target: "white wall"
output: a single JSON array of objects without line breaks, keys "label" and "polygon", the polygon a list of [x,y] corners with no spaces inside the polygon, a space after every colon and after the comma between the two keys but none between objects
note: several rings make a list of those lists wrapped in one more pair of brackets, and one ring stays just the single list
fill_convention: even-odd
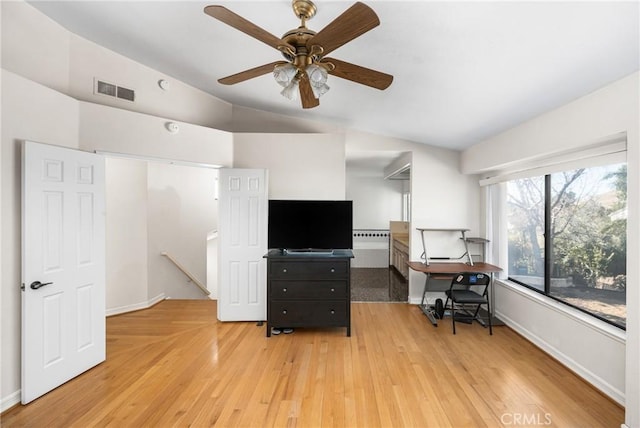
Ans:
[{"label": "white wall", "polygon": [[[420,260],[420,256],[423,251],[420,235],[416,228],[470,228],[469,236],[482,236],[482,214],[479,209],[479,189],[476,177],[462,175],[459,170],[459,152],[377,135],[349,130],[346,134],[346,152],[377,151],[391,151],[399,153],[410,152],[411,163],[411,192],[410,259],[415,261]],[[437,236],[429,241],[429,250],[433,254],[458,256],[465,250],[459,250],[459,236],[450,234],[441,238]],[[424,284],[424,274],[410,270],[409,283],[409,302],[420,303]]]},{"label": "white wall", "polygon": [[[145,307],[163,298],[202,298],[203,294],[192,284],[188,284],[185,276],[159,254],[164,250],[172,255],[202,282],[206,285],[206,233],[217,227],[217,207],[213,199],[213,189],[216,172],[208,168],[200,168],[183,165],[200,164],[231,166],[233,162],[233,135],[227,132],[178,121],[179,132],[175,134],[168,132],[165,126],[168,119],[86,102],[79,102],[80,109],[79,134],[82,149],[90,151],[101,151],[161,159],[174,159],[178,165],[150,162],[145,171],[147,241],[137,243],[144,246],[147,273],[144,288],[146,296],[141,300],[133,295],[120,301],[116,307],[107,307],[110,314]],[[119,269],[128,262],[120,257],[120,264],[107,265],[107,269]],[[110,283],[114,287],[122,288],[120,283]],[[130,177],[135,182],[139,178],[134,174]],[[143,206],[133,207],[136,211]],[[204,223],[202,217],[208,217]]]},{"label": "white wall", "polygon": [[214,199],[214,189],[218,171],[214,169],[184,166],[130,159],[106,157],[107,229],[107,285],[106,290],[107,314],[111,315],[148,307],[158,301],[166,298],[183,299],[201,299],[206,297],[177,267],[160,254],[166,252],[176,259],[202,283],[206,285],[206,237],[208,232],[217,228],[217,203]]},{"label": "white wall", "polygon": [[292,117],[265,111],[234,105],[232,108],[232,122],[231,131],[238,133],[324,133],[326,134],[343,132],[343,128],[322,122],[314,121],[298,117],[292,120]]},{"label": "white wall", "polygon": [[201,299],[207,297],[194,284],[165,257],[159,255],[163,252],[170,254],[205,286],[207,282],[206,267],[207,257],[207,233],[218,228],[218,205],[214,197],[218,171],[213,169],[190,167],[157,163],[148,163],[148,274],[149,286],[148,299],[153,299],[157,296],[163,294],[168,298],[189,299]]},{"label": "white wall", "polygon": [[20,319],[21,297],[20,293],[21,269],[21,141],[28,140],[73,148],[78,148],[78,106],[75,100],[50,89],[3,70],[2,75],[2,139],[1,143],[2,177],[2,258],[1,283],[2,305],[1,309],[2,327],[0,338],[2,358],[2,366],[0,370],[0,397],[2,408],[20,398],[16,393],[20,387]]},{"label": "white wall", "polygon": [[2,2],[0,6],[2,10],[2,23],[1,27],[2,41],[2,68],[8,70],[53,89],[61,93],[68,93],[69,81],[70,33],[61,26],[36,10],[31,6],[21,1],[11,2]]},{"label": "white wall", "polygon": [[353,229],[389,229],[389,221],[400,221],[402,216],[402,201],[403,181],[397,180],[384,180],[381,176],[375,177],[365,176],[355,173],[350,173],[347,169],[346,182],[346,200],[353,200]]},{"label": "white wall", "polygon": [[[232,106],[198,89],[189,86],[69,32],[61,26],[25,2],[19,1],[3,1],[0,5],[2,9],[2,67],[8,70],[80,100],[109,105],[117,108],[141,112],[220,129],[229,129],[231,125]],[[136,101],[132,102],[93,93],[94,77],[136,90]],[[165,79],[171,82],[169,91],[163,91],[158,85],[159,79]]]},{"label": "white wall", "polygon": [[[416,228],[433,228],[470,229],[466,236],[473,237],[484,237],[484,233],[481,229],[483,214],[480,210],[480,193],[476,177],[461,175],[459,169],[459,153],[445,150],[431,150],[430,152],[420,151],[413,151],[411,174],[411,211],[410,254],[411,260],[419,260],[423,250],[421,233]],[[429,256],[458,257],[465,252],[458,232],[425,232],[425,241]],[[424,286],[424,274],[410,270],[409,298],[412,303],[420,303]]]},{"label": "white wall", "polygon": [[147,216],[147,161],[107,157],[105,161],[106,201],[106,307],[108,315],[130,311],[148,306],[148,262],[147,253],[148,239]]},{"label": "white wall", "polygon": [[137,155],[144,157],[162,158],[189,162],[230,166],[233,161],[233,135],[227,132],[177,121],[180,131],[174,135],[168,132],[165,126],[169,119],[119,109],[92,103],[80,102],[80,134],[81,148],[90,151],[96,150]]},{"label": "white wall", "polygon": [[234,168],[264,168],[269,170],[269,199],[305,199],[344,200],[346,183],[345,172],[345,150],[343,134],[234,134]]},{"label": "white wall", "polygon": [[[548,299],[528,293],[506,282],[496,288],[496,312],[501,319],[573,369],[617,401],[626,403],[625,424],[630,427],[640,427],[640,355],[640,266],[637,262],[640,258],[640,153],[639,124],[640,110],[638,100],[640,73],[635,73],[560,108],[542,115],[504,133],[473,146],[462,154],[462,169],[468,173],[496,170],[522,165],[525,161],[544,157],[592,144],[622,132],[627,134],[628,189],[627,290],[627,333],[617,331],[612,334],[609,325],[591,319],[588,324],[581,322],[582,316],[570,310],[559,313],[554,303]],[[620,337],[625,338],[626,346],[621,346]],[[581,342],[577,347],[576,338]]]}]

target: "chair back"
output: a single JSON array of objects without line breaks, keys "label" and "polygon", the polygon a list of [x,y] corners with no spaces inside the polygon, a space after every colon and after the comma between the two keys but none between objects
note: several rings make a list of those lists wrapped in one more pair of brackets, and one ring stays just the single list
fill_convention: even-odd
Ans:
[{"label": "chair back", "polygon": [[459,285],[465,288],[476,285],[481,286],[487,286],[490,282],[490,275],[485,273],[475,272],[466,272],[455,275],[452,280],[451,286]]}]

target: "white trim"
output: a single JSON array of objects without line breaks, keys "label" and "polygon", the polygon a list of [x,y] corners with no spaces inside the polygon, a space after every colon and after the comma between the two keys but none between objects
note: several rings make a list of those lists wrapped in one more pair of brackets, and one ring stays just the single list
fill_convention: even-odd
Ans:
[{"label": "white trim", "polygon": [[627,147],[626,134],[622,133],[610,138],[607,142],[595,144],[579,150],[572,150],[559,153],[553,156],[529,161],[507,169],[496,171],[479,181],[480,186],[485,186],[517,179],[544,175],[556,172],[571,170],[584,167],[589,167],[626,162],[626,155]]},{"label": "white trim", "polygon": [[21,391],[20,389],[1,399],[0,404],[0,413],[4,412],[15,405],[20,403],[21,397]]},{"label": "white trim", "polygon": [[406,170],[411,168],[412,160],[412,152],[404,152],[384,168],[383,174],[385,180],[390,179],[393,175],[398,174]]},{"label": "white trim", "polygon": [[159,302],[167,298],[163,292],[153,298],[144,302],[123,306],[112,308],[106,309],[106,315],[107,317],[121,314],[135,311],[149,308],[153,306]]},{"label": "white trim", "polygon": [[531,290],[524,286],[519,285],[504,279],[495,279],[493,284],[502,286],[533,301],[572,319],[589,328],[608,337],[617,341],[622,344],[626,344],[626,331],[598,319],[590,315],[538,292]]},{"label": "white trim", "polygon": [[202,163],[164,158],[159,157],[147,156],[124,153],[99,150],[95,150],[95,153],[101,155],[108,157],[124,158],[145,161],[150,161],[174,165],[194,167],[216,169],[224,168],[222,165]]}]

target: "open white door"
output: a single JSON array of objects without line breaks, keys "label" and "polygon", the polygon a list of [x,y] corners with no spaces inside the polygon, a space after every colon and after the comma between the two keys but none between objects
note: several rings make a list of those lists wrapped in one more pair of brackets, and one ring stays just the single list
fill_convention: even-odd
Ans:
[{"label": "open white door", "polygon": [[102,156],[65,148],[29,142],[23,144],[22,169],[22,374],[21,400],[24,405],[105,360],[105,243],[104,160]]},{"label": "open white door", "polygon": [[218,259],[219,263],[218,274],[218,320],[223,321],[262,321],[266,319],[266,263],[263,257],[267,251],[267,212],[268,208],[267,171],[262,169],[221,169],[219,179],[219,244]]}]

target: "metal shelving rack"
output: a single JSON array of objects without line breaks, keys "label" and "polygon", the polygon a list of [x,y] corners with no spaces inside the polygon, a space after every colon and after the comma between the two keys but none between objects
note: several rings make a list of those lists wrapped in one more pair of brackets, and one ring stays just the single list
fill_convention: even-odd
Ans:
[{"label": "metal shelving rack", "polygon": [[431,258],[428,256],[426,243],[425,238],[425,232],[458,232],[462,235],[460,239],[464,242],[463,243],[465,251],[463,255],[456,259],[462,259],[466,256],[467,260],[467,264],[473,266],[473,261],[468,248],[468,243],[471,242],[470,239],[481,239],[479,238],[467,238],[466,233],[470,229],[459,228],[461,229],[443,228],[417,228],[421,233],[421,237],[423,248],[423,253],[420,258],[423,258],[426,265],[429,265],[430,260],[455,260],[455,258],[447,257],[435,257]]}]

